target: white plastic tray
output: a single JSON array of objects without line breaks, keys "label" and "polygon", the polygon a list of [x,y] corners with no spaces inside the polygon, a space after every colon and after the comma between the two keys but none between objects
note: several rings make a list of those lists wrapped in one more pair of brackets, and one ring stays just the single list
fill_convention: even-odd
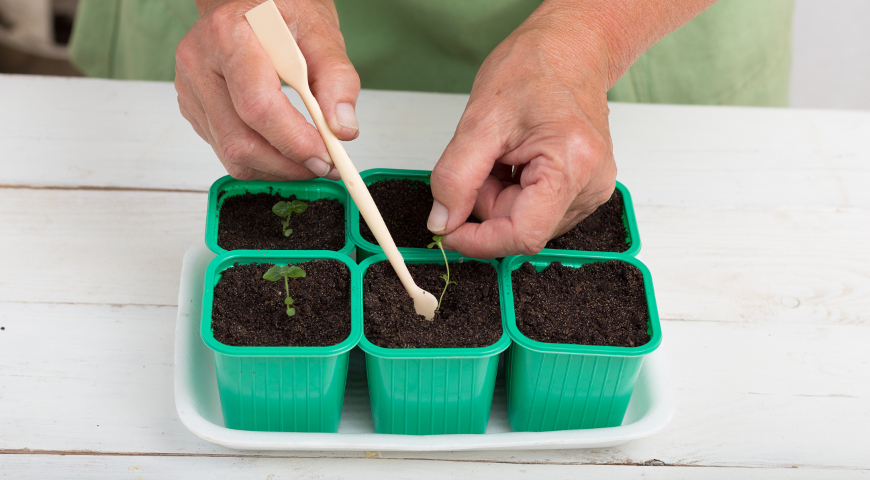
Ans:
[{"label": "white plastic tray", "polygon": [[207,265],[215,255],[202,243],[191,248],[184,257],[179,296],[175,359],[175,395],[178,414],[184,425],[201,438],[230,448],[250,450],[424,451],[447,451],[466,450],[595,448],[612,446],[655,434],[668,424],[674,413],[673,399],[666,359],[661,347],[645,359],[622,426],[609,428],[547,432],[513,432],[508,425],[504,380],[499,371],[492,409],[486,433],[482,435],[435,435],[423,436],[380,434],[374,433],[366,380],[363,354],[358,348],[352,351],[343,411],[338,433],[306,433],[260,432],[234,430],[223,427],[212,353],[202,342],[199,332],[204,274]]}]

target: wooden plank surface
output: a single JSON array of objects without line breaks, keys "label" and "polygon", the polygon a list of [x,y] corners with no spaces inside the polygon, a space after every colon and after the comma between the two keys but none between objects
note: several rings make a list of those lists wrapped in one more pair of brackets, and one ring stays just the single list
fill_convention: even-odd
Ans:
[{"label": "wooden plank surface", "polygon": [[799,479],[867,479],[870,475],[867,471],[801,469],[699,468],[624,465],[614,466],[586,465],[556,465],[478,462],[435,462],[423,460],[396,460],[377,458],[250,458],[204,457],[104,456],[72,455],[63,457],[35,454],[5,455],[0,464],[0,473],[16,479],[83,478],[91,480],[126,478],[138,480],[176,478],[191,480],[222,478],[252,478],[270,480],[285,480],[302,478],[333,479],[360,479],[423,480],[462,479],[499,480],[507,478],[532,479],[575,480],[580,476],[618,480],[641,478],[654,480],[663,479]]},{"label": "wooden plank surface", "polygon": [[[195,135],[178,112],[171,83],[0,76],[0,150],[5,161],[0,180],[0,472],[16,479],[36,470],[42,478],[58,476],[97,478],[140,475],[129,466],[148,467],[148,478],[164,478],[182,471],[190,478],[221,473],[368,478],[438,478],[474,474],[484,479],[523,473],[531,477],[574,478],[583,473],[608,476],[784,478],[860,478],[870,472],[870,391],[866,380],[870,358],[870,254],[862,246],[870,230],[870,112],[847,112],[613,104],[611,121],[620,179],[630,188],[636,205],[643,244],[642,258],[653,273],[678,411],[670,427],[656,436],[609,449],[589,450],[404,454],[378,453],[380,460],[339,452],[313,454],[237,452],[202,441],[183,428],[175,414],[172,387],[173,336],[181,257],[189,246],[202,240],[207,186],[224,172],[208,146]],[[431,168],[452,133],[466,96],[363,91],[358,110],[364,133],[347,147],[359,167]],[[680,467],[634,466],[662,462]]]},{"label": "wooden plank surface", "polygon": [[[125,191],[0,189],[0,245],[5,259],[0,265],[0,301],[115,304],[132,305],[176,305],[182,255],[194,242],[203,242],[207,195],[202,193]],[[47,286],[45,272],[50,272],[52,283]]]},{"label": "wooden plank surface", "polygon": [[[799,206],[870,207],[870,171],[865,167],[870,160],[870,112],[624,104],[611,104],[611,126],[620,179],[630,188],[638,204],[739,207],[776,205]],[[206,191],[212,181],[225,173],[211,151],[178,112],[175,90],[170,82],[141,82],[0,75],[0,104],[6,114],[0,116],[0,130],[6,161],[0,185],[120,187]],[[432,168],[450,139],[468,98],[463,95],[362,91],[357,110],[361,127],[361,137],[345,144],[349,154],[360,170],[377,167],[402,168]],[[297,109],[303,107],[295,93],[286,90]]]},{"label": "wooden plank surface", "polygon": [[[856,354],[870,341],[870,329],[865,326],[795,324],[786,329],[780,324],[686,321],[663,321],[665,345],[674,385],[677,413],[669,427],[653,437],[610,448],[594,450],[422,453],[381,453],[383,457],[557,463],[643,463],[654,458],[674,465],[837,468],[870,469],[866,448],[870,441],[870,387],[865,380],[869,359]],[[6,303],[0,303],[0,409],[0,453],[28,449],[59,453],[85,451],[99,453],[260,455],[226,449],[194,437],[178,420],[174,410],[172,367],[175,321],[173,307]],[[322,456],[349,456],[337,451]],[[313,456],[305,451],[292,456]]]},{"label": "wooden plank surface", "polygon": [[[794,322],[870,324],[867,305],[870,292],[870,250],[857,248],[870,232],[870,208],[729,208],[719,207],[639,206],[637,210],[643,247],[641,258],[652,270],[661,316],[671,319],[732,321]],[[198,193],[138,191],[109,191],[0,188],[0,247],[7,257],[0,265],[0,301],[157,305],[176,305],[181,257],[189,246],[203,240],[206,194]],[[56,282],[52,289],[42,288],[43,279],[33,272],[51,271]]]}]

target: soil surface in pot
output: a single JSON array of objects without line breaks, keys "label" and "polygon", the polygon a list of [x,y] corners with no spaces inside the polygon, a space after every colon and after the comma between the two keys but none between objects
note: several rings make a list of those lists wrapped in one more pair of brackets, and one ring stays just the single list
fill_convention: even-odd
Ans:
[{"label": "soil surface in pot", "polygon": [[284,279],[275,282],[263,279],[263,274],[274,265],[269,263],[245,265],[236,264],[222,272],[222,276],[214,289],[212,327],[215,339],[224,344],[232,346],[331,346],[344,341],[351,332],[350,277],[349,271],[343,263],[333,260],[316,260],[294,264],[306,271],[306,277],[289,279],[289,290],[297,314],[287,317],[284,301],[286,297]]},{"label": "soil surface in pot", "polygon": [[289,227],[294,231],[290,236],[284,236],[281,220],[285,220],[272,212],[272,208],[278,201],[291,201],[297,199],[295,195],[285,196],[266,193],[248,193],[227,198],[220,207],[217,242],[220,247],[229,250],[245,249],[266,250],[341,250],[345,245],[345,220],[344,206],[336,199],[321,199],[311,202],[303,200],[309,205],[303,214],[291,214]]},{"label": "soil surface in pot", "polygon": [[[390,264],[385,261],[371,265],[366,271],[363,284],[365,337],[373,344],[387,348],[472,348],[492,345],[500,339],[503,331],[502,327],[496,270],[491,264],[477,262],[450,263],[450,280],[458,282],[449,286],[440,307],[431,322],[415,313],[413,302],[402,286]],[[445,274],[445,264],[408,264],[409,270],[417,285],[439,297],[445,283],[439,276]]]},{"label": "soil surface in pot", "polygon": [[649,316],[645,295],[642,272],[634,266],[622,261],[613,260],[586,264],[578,268],[571,268],[558,263],[553,263],[540,273],[528,262],[512,273],[514,304],[517,327],[524,335],[534,340],[550,343],[630,347],[636,347],[648,343],[651,337],[647,332]]},{"label": "soil surface in pot", "polygon": [[619,190],[614,190],[611,198],[573,228],[561,236],[550,240],[545,248],[573,250],[619,252],[627,251],[629,246],[626,242],[628,234],[622,220],[624,212],[624,203],[623,198]]},{"label": "soil surface in pot", "polygon": [[[431,241],[433,235],[426,226],[432,206],[433,199],[430,185],[418,180],[402,179],[375,182],[368,187],[377,206],[398,247],[424,248]],[[625,242],[628,234],[623,222],[624,206],[623,196],[615,189],[611,198],[588,217],[562,236],[552,239],[547,243],[546,248],[592,251],[623,252],[630,246]],[[360,216],[360,233],[363,238],[376,245],[378,244],[365,221]],[[481,222],[471,215],[467,221],[477,223]]]},{"label": "soil surface in pot", "polygon": [[[428,217],[432,208],[433,198],[430,185],[420,180],[403,179],[375,181],[368,188],[395,242],[398,247],[425,248],[432,240],[433,234],[427,228]],[[378,245],[370,229],[360,215],[360,233],[363,238],[373,244]],[[478,219],[471,215],[467,221],[479,223]]]}]

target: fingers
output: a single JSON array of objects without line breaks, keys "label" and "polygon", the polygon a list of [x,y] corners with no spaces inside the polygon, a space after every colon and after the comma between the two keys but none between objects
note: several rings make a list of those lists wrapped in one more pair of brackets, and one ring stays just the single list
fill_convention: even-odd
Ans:
[{"label": "fingers", "polygon": [[[179,45],[176,54],[176,88],[179,94],[179,109],[198,134],[211,145],[230,174],[246,178],[304,179],[317,177],[338,178],[320,135],[292,105],[281,89],[281,84],[272,65],[243,16],[250,6],[243,2],[228,2],[207,10]],[[354,108],[359,90],[359,79],[346,57],[333,6],[312,3],[293,6],[282,5],[285,17],[294,31],[308,32],[307,38],[318,45],[311,55],[324,54],[313,62],[312,81],[317,81],[316,95],[332,128],[342,140],[351,140],[359,134]]]},{"label": "fingers", "polygon": [[[315,174],[323,176],[329,172],[331,161],[325,146],[318,132],[292,105],[281,89],[281,85],[273,66],[248,27],[241,35],[245,37],[236,48],[224,53],[225,57],[220,73],[226,81],[226,90],[234,113],[228,123],[238,125],[234,118],[239,118],[244,125],[259,135],[280,154],[300,165],[304,165]],[[206,104],[206,112],[212,109],[225,111],[226,101],[219,95]],[[230,139],[239,137],[260,144],[241,130],[230,133]],[[258,144],[258,150],[268,150],[263,146]],[[274,160],[270,168],[275,171]]]},{"label": "fingers", "polygon": [[333,30],[329,29],[313,30],[299,40],[299,46],[307,61],[310,87],[322,110],[329,126],[340,140],[354,140],[359,134],[359,126],[355,112],[355,108],[360,89],[359,77],[347,56],[343,39],[337,27]]},{"label": "fingers", "polygon": [[474,216],[481,220],[485,220],[505,216],[509,216],[512,205],[522,190],[522,187],[518,184],[502,181],[491,175],[486,180],[480,189],[472,212]]},{"label": "fingers", "polygon": [[228,172],[236,178],[240,178],[233,173],[240,173],[248,180],[263,178],[249,178],[251,169],[273,177],[286,179],[299,180],[314,178],[316,174],[325,175],[330,167],[324,165],[322,169],[310,159],[300,164],[289,160],[286,156],[245,123],[237,114],[227,92],[225,95],[217,95],[207,99],[206,117],[213,140],[212,145]]},{"label": "fingers", "polygon": [[205,119],[205,114],[200,103],[194,99],[194,98],[180,80],[176,76],[176,89],[179,94],[177,98],[179,105],[179,109],[182,115],[191,125],[196,133],[207,143],[211,143],[210,134],[209,136],[203,126],[204,122],[199,119]]},{"label": "fingers", "polygon": [[544,157],[539,157],[532,160],[526,167],[520,184],[509,185],[500,189],[492,181],[488,181],[475,208],[485,218],[482,224],[465,223],[449,234],[443,240],[445,247],[455,250],[466,256],[477,258],[490,258],[518,254],[536,254],[543,248],[559,226],[565,212],[574,196],[554,162]]},{"label": "fingers", "polygon": [[430,231],[437,234],[445,234],[454,230],[462,224],[472,212],[479,191],[489,177],[496,161],[501,155],[502,142],[494,132],[481,124],[468,119],[464,116],[453,138],[447,147],[433,170],[430,181],[434,200],[427,225]]}]

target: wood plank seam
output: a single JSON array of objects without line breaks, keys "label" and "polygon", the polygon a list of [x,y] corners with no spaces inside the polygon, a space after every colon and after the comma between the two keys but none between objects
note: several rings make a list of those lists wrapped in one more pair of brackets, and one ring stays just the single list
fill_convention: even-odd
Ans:
[{"label": "wood plank seam", "polygon": [[145,187],[113,186],[100,186],[86,185],[68,186],[46,185],[0,184],[0,189],[53,190],[74,190],[122,192],[150,192],[173,193],[208,193],[207,189],[177,189],[167,188]]},{"label": "wood plank seam", "polygon": [[[211,454],[128,452],[102,452],[87,450],[40,450],[23,448],[25,449],[8,449],[0,450],[0,455],[32,455],[77,456],[148,457],[183,457],[216,458],[313,459],[353,459],[368,458],[389,461],[420,461],[458,463],[473,463],[519,465],[605,466],[654,466],[677,467],[718,468],[745,468],[760,469],[783,468],[802,468],[798,465],[776,466],[748,466],[706,465],[695,463],[667,463],[658,459],[652,459],[641,462],[634,462],[629,460],[622,462],[554,462],[532,461],[512,461],[493,459],[457,459],[414,457],[405,457],[387,458],[375,456],[369,456],[362,452],[357,456],[333,456],[327,457],[311,456],[245,454]],[[812,469],[835,470],[853,470],[864,471],[869,469],[860,469],[830,466],[812,466]]]}]

